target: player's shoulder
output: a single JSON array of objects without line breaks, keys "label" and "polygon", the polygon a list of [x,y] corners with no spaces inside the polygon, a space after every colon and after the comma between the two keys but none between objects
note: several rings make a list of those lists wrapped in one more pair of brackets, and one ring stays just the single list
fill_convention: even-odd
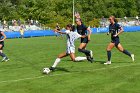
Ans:
[{"label": "player's shoulder", "polygon": [[87,28],[85,24],[82,23],[82,25],[81,23],[82,27]]},{"label": "player's shoulder", "polygon": [[65,33],[68,34],[71,32],[70,30],[66,30]]}]

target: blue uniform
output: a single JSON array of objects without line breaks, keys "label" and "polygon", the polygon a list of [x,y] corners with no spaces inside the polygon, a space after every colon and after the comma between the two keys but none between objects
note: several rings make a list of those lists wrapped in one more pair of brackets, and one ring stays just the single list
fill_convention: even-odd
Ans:
[{"label": "blue uniform", "polygon": [[111,33],[111,42],[116,44],[114,45],[117,47],[120,42],[119,37],[119,36],[114,37],[114,35],[116,35],[119,31],[121,28],[121,26],[117,23],[113,24],[114,25],[110,24],[109,27],[109,33]]},{"label": "blue uniform", "polygon": [[[4,45],[4,41],[1,41],[0,44],[1,45],[3,46],[0,48],[1,51],[3,49]],[[2,38],[3,37],[1,33],[3,32],[1,30],[0,33],[0,41]]]},{"label": "blue uniform", "polygon": [[[78,34],[83,35],[87,35],[87,27],[83,24],[79,25],[77,25],[77,30]],[[88,43],[88,37],[84,37],[86,38],[81,38],[81,43]]]}]

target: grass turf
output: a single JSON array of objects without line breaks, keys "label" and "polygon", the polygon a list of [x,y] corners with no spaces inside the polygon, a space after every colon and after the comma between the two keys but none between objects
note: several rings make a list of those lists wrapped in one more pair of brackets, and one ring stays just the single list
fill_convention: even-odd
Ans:
[{"label": "grass turf", "polygon": [[[64,39],[53,37],[40,37],[20,39],[7,39],[5,42],[5,46],[4,51],[10,59],[10,62],[0,63],[0,93],[139,93],[140,89],[140,62],[139,64],[140,56],[140,32],[133,32],[129,33],[123,33],[120,37],[121,43],[124,47],[126,49],[131,52],[135,54],[135,62],[133,63],[129,57],[121,53],[115,48],[112,51],[112,64],[107,66],[103,65],[106,60],[106,47],[110,41],[110,37],[104,34],[93,34],[90,42],[86,48],[94,51],[94,55],[96,62],[92,64],[86,61],[80,62],[75,63],[71,61],[69,57],[64,58],[58,66],[57,71],[54,72],[48,75],[43,75],[40,71],[45,67],[50,67],[53,63],[58,54],[65,51],[66,47],[66,41],[64,37]],[[83,54],[76,52],[76,56],[84,56]],[[80,41],[76,41],[76,49],[78,46]]]}]

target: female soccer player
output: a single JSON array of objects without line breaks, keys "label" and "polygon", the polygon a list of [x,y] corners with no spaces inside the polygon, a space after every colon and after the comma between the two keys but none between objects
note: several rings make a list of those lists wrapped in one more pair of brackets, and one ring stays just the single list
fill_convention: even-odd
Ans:
[{"label": "female soccer player", "polygon": [[77,27],[77,32],[81,35],[87,35],[87,30],[88,32],[88,36],[84,38],[81,38],[81,43],[78,49],[78,51],[83,53],[87,56],[87,60],[91,62],[92,64],[93,60],[93,55],[91,50],[87,50],[85,49],[87,45],[90,40],[91,33],[92,33],[91,29],[87,27],[83,24],[81,18],[80,20],[80,16],[78,12],[76,15],[75,13]]},{"label": "female soccer player", "polygon": [[50,67],[50,70],[54,70],[57,65],[61,60],[61,58],[65,57],[69,55],[71,56],[69,57],[73,60],[71,61],[80,61],[88,59],[85,57],[75,57],[75,48],[74,41],[79,38],[81,38],[79,37],[83,38],[87,36],[82,36],[80,35],[76,32],[74,32],[72,31],[73,27],[71,24],[68,24],[66,27],[66,31],[64,32],[58,31],[60,30],[54,30],[58,32],[59,33],[68,35],[67,36],[67,47],[66,52],[64,52],[60,54],[59,55],[55,61],[52,67]]},{"label": "female soccer player", "polygon": [[123,28],[118,24],[114,16],[110,16],[109,19],[110,22],[108,35],[111,34],[111,42],[107,47],[107,53],[108,61],[105,63],[103,64],[107,65],[111,64],[111,52],[112,48],[116,47],[119,51],[127,55],[132,58],[132,61],[134,61],[134,54],[130,54],[127,50],[124,49],[120,43],[119,39],[119,35],[123,32]]},{"label": "female soccer player", "polygon": [[6,61],[9,61],[8,57],[3,53],[4,41],[6,39],[6,35],[4,34],[5,33],[0,30],[0,56],[2,56],[3,60],[2,58],[2,63],[4,61],[8,62]]}]

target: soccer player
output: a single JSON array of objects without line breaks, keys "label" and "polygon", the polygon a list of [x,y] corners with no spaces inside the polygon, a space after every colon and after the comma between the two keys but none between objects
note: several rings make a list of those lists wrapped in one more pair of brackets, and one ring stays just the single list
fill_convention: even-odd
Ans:
[{"label": "soccer player", "polygon": [[51,69],[52,71],[56,68],[57,64],[61,61],[62,58],[67,56],[70,55],[71,60],[75,62],[76,61],[80,61],[88,59],[85,57],[75,57],[75,48],[74,41],[79,38],[81,37],[82,38],[87,37],[84,35],[85,36],[80,35],[76,32],[74,32],[72,31],[73,27],[71,24],[68,24],[66,27],[66,31],[64,32],[58,31],[60,30],[54,30],[58,32],[59,33],[68,35],[67,36],[67,47],[66,52],[64,52],[60,54],[59,55],[56,59],[52,67],[50,67],[50,71]]},{"label": "soccer player", "polygon": [[4,61],[8,62],[6,61],[9,61],[8,57],[3,53],[4,41],[6,38],[6,34],[5,36],[4,31],[3,33],[1,29],[0,32],[0,56],[2,56],[3,60],[2,58],[2,63]]},{"label": "soccer player", "polygon": [[111,41],[107,47],[107,53],[108,61],[105,63],[103,64],[107,65],[111,64],[111,52],[112,48],[116,47],[119,51],[127,55],[132,58],[132,61],[134,61],[134,54],[132,54],[123,48],[121,44],[120,45],[119,36],[123,31],[123,29],[117,22],[117,21],[114,16],[110,16],[109,19],[110,23],[109,28],[109,33],[108,31],[107,35],[111,34]]},{"label": "soccer player", "polygon": [[78,51],[83,53],[87,56],[87,60],[91,62],[92,64],[93,60],[93,55],[91,50],[87,50],[86,47],[89,41],[90,41],[90,37],[92,32],[90,28],[87,27],[83,24],[81,18],[80,20],[80,16],[79,13],[77,13],[75,14],[77,27],[77,32],[81,35],[87,35],[87,30],[88,32],[88,36],[84,38],[81,38],[81,42],[79,47],[78,50]]}]

